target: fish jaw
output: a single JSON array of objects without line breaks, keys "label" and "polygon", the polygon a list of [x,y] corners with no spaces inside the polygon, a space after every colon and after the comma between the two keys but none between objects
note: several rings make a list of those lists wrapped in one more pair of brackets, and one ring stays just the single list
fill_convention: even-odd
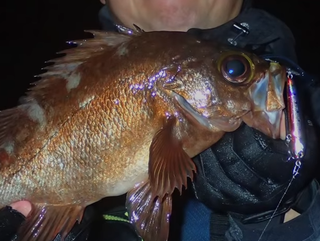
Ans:
[{"label": "fish jaw", "polygon": [[286,81],[286,73],[285,68],[274,62],[271,62],[269,70],[265,72],[265,74],[260,76],[261,78],[254,82],[249,89],[248,93],[248,97],[251,101],[251,110],[241,118],[247,125],[256,129],[260,131],[266,135],[272,138],[276,139],[280,138],[281,117],[282,117],[285,106],[283,94]]}]

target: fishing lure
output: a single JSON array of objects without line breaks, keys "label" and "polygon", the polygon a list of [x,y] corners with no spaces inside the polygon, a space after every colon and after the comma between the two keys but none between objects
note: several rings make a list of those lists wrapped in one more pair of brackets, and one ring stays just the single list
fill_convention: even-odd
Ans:
[{"label": "fishing lure", "polygon": [[303,128],[303,124],[301,119],[300,108],[298,97],[297,88],[294,77],[294,75],[298,75],[300,74],[288,68],[287,71],[286,95],[287,99],[287,129],[286,144],[288,145],[289,151],[288,149],[289,154],[288,161],[296,161],[293,171],[294,178],[298,173],[298,172],[301,167],[301,160],[304,156],[305,152],[305,138]]},{"label": "fishing lure", "polygon": [[292,177],[287,187],[279,201],[278,204],[269,220],[260,235],[257,241],[261,241],[262,238],[280,206],[291,185],[293,181],[298,175],[302,165],[302,159],[305,154],[305,136],[303,127],[303,123],[301,119],[301,110],[300,103],[298,99],[298,92],[296,82],[294,76],[303,75],[303,71],[299,72],[293,70],[287,67],[286,95],[287,103],[286,110],[287,108],[286,121],[286,132],[287,134],[285,140],[288,147],[288,161],[296,161],[292,173]]}]

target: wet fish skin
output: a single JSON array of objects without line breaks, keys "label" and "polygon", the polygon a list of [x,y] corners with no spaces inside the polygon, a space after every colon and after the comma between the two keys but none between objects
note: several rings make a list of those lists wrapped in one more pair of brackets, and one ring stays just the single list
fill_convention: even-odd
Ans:
[{"label": "wet fish skin", "polygon": [[[270,81],[282,68],[270,69],[268,63],[248,53],[241,52],[210,42],[200,41],[185,33],[171,32],[159,32],[143,33],[122,28],[122,34],[93,31],[95,39],[77,41],[79,47],[64,51],[67,55],[56,60],[53,66],[48,67],[48,72],[41,75],[42,79],[30,91],[21,106],[0,113],[0,207],[24,198],[34,204],[33,212],[20,233],[23,240],[49,240],[61,230],[66,235],[76,220],[80,220],[84,207],[105,197],[128,193],[127,204],[132,222],[145,240],[163,241],[167,239],[171,209],[171,194],[175,188],[181,189],[196,170],[190,158],[209,147],[221,138],[224,132],[235,130],[243,120],[254,125],[253,116],[260,121],[257,128],[269,121],[260,117],[260,112],[264,112],[269,99],[268,111],[280,113],[283,108],[279,94],[284,83],[282,76],[272,87],[277,88],[278,92],[270,88]],[[249,58],[248,73],[240,84],[231,83],[224,77],[219,64],[229,56]],[[261,97],[262,101],[255,105],[252,93]],[[269,127],[268,132],[271,136],[279,130]],[[259,83],[266,83],[266,88],[256,87]],[[267,92],[273,97],[268,99]]]}]

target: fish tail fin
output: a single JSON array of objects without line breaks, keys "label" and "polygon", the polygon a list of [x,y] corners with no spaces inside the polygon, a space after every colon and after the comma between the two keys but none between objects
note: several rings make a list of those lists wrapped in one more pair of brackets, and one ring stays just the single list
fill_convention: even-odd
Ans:
[{"label": "fish tail fin", "polygon": [[18,232],[18,240],[23,241],[39,241],[52,240],[60,233],[63,240],[70,231],[76,221],[80,222],[82,218],[84,207],[79,205],[56,206],[52,205],[38,204],[34,204],[31,212],[27,218],[25,222],[20,228]]},{"label": "fish tail fin", "polygon": [[141,236],[144,241],[167,241],[169,234],[169,221],[171,213],[172,207],[172,200],[171,195],[166,194],[163,198],[158,197],[153,195],[149,181],[146,181],[139,184],[132,190],[127,194],[127,198],[126,205],[129,213],[129,217],[131,222],[135,226],[137,233]]}]

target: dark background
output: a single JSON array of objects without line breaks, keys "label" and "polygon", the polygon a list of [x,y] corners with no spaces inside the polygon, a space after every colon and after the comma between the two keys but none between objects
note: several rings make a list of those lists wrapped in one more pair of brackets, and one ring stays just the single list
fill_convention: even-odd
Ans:
[{"label": "dark background", "polygon": [[[67,47],[64,41],[82,38],[86,36],[83,32],[84,29],[99,29],[98,12],[102,4],[97,0],[84,1],[80,0],[55,0],[51,1],[41,0],[28,0],[24,1],[4,0],[4,7],[0,6],[0,39],[0,71],[1,75],[0,84],[0,109],[8,108],[16,105],[19,97],[24,94],[30,83],[35,81],[34,75],[39,74],[41,67],[44,67],[44,61],[55,57],[54,53]],[[291,28],[297,41],[297,51],[300,63],[304,69],[318,76],[318,60],[320,52],[319,41],[319,32],[320,28],[318,0],[256,0],[256,7],[262,8],[281,19]]]},{"label": "dark background", "polygon": [[[0,110],[12,107],[16,105],[19,97],[23,95],[30,83],[36,80],[33,76],[39,73],[41,68],[45,66],[44,61],[54,58],[56,52],[61,50],[67,47],[66,41],[86,37],[82,30],[89,29],[99,29],[98,12],[101,6],[99,0],[55,0],[51,1],[41,0],[28,0],[22,1],[4,0],[0,6]],[[287,24],[292,31],[296,39],[297,43],[296,47],[300,65],[306,70],[317,76],[320,76],[318,70],[320,50],[319,43],[320,20],[319,5],[318,0],[256,0],[255,6],[263,9],[276,16]]]}]

